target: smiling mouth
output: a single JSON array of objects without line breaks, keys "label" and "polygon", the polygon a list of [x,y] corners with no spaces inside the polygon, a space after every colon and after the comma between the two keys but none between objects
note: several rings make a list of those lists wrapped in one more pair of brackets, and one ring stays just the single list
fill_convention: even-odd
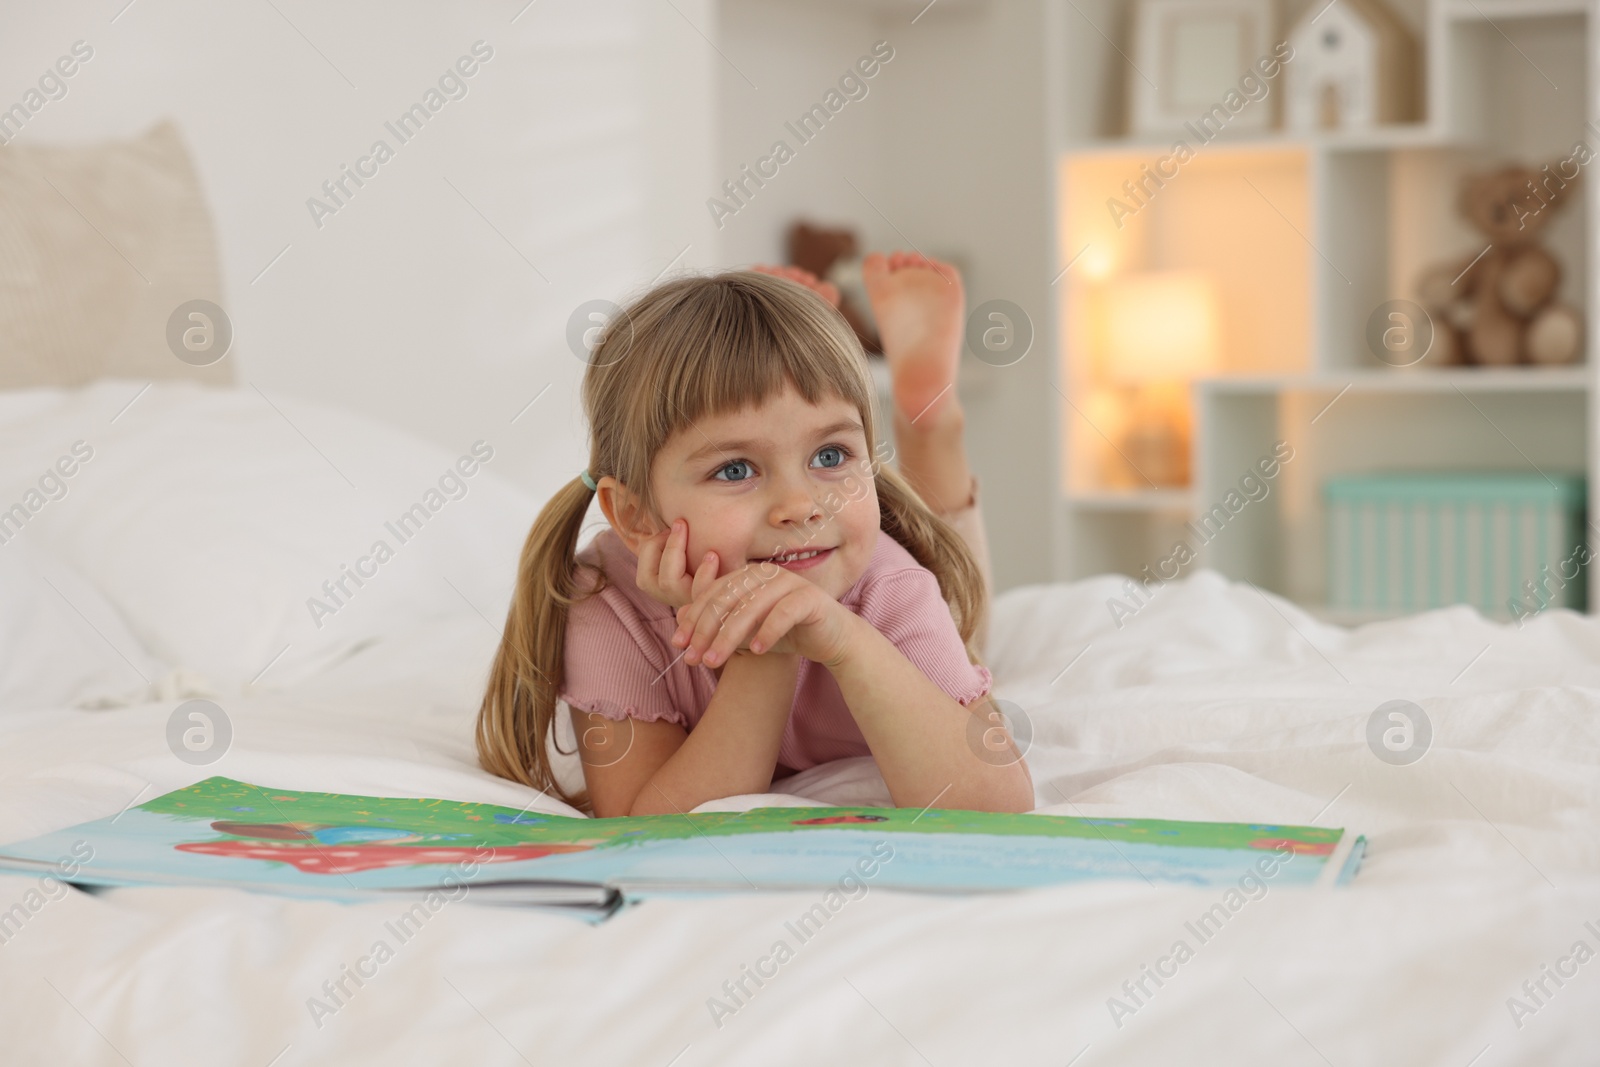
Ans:
[{"label": "smiling mouth", "polygon": [[753,560],[755,562],[791,563],[811,559],[832,552],[832,548],[798,550]]}]

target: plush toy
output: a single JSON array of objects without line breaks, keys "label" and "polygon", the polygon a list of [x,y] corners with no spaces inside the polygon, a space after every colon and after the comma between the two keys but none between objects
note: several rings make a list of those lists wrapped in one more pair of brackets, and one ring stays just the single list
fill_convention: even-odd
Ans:
[{"label": "plush toy", "polygon": [[1481,254],[1431,268],[1418,281],[1418,295],[1434,324],[1434,340],[1429,362],[1444,364],[1469,363],[1492,366],[1571,363],[1580,356],[1582,321],[1577,311],[1555,300],[1561,277],[1560,264],[1537,243],[1546,225],[1578,192],[1576,160],[1568,159],[1539,170],[1512,165],[1495,172],[1468,176],[1462,188],[1458,209],[1489,244]]},{"label": "plush toy", "polygon": [[795,221],[788,233],[789,263],[813,273],[817,278],[834,283],[840,290],[840,310],[869,355],[881,354],[881,344],[868,312],[863,311],[864,291],[860,275],[861,265],[855,233],[848,229],[832,229],[810,225],[804,221]]}]

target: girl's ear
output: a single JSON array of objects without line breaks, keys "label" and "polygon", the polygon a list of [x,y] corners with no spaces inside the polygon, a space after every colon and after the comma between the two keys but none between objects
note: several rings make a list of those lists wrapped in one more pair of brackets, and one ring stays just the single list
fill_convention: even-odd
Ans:
[{"label": "girl's ear", "polygon": [[637,495],[612,476],[607,475],[599,478],[596,493],[599,504],[609,523],[631,551],[637,554],[644,541],[660,532],[661,528]]}]

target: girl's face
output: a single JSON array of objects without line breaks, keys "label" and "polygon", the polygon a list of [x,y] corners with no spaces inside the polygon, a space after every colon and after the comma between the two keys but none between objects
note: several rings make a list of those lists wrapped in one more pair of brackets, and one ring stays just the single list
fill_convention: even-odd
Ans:
[{"label": "girl's face", "polygon": [[706,417],[673,435],[652,462],[652,481],[660,514],[668,524],[681,517],[688,523],[687,568],[692,574],[709,550],[718,553],[718,576],[776,557],[816,551],[812,558],[775,561],[824,589],[837,600],[848,592],[866,569],[881,529],[872,464],[858,410],[847,401],[832,396],[813,406],[788,385],[765,403],[733,413]]}]

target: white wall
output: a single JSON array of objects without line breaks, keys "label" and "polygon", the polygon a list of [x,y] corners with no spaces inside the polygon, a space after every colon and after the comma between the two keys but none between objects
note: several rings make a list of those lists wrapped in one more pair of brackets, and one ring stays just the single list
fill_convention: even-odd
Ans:
[{"label": "white wall", "polygon": [[[191,147],[215,217],[239,375],[270,395],[293,394],[349,406],[414,430],[454,450],[484,436],[501,449],[496,468],[542,498],[581,468],[584,458],[576,390],[583,366],[564,344],[566,318],[585,299],[619,296],[650,281],[683,249],[681,267],[713,264],[716,244],[697,191],[712,184],[714,51],[700,33],[715,33],[712,0],[547,0],[443,5],[372,0],[334,5],[298,0],[223,5],[193,0],[110,0],[92,5],[40,5],[12,0],[0,5],[0,99],[10,105],[75,39],[87,40],[96,54],[70,82],[70,93],[33,116],[18,143],[74,141],[138,133],[163,116],[175,118]],[[408,107],[481,38],[495,53],[412,141],[402,146],[382,126]],[[305,201],[382,136],[397,152],[338,213],[316,227]],[[551,389],[513,426],[509,420],[547,384]]]},{"label": "white wall", "polygon": [[[181,124],[212,200],[240,376],[263,389],[343,404],[413,429],[452,449],[486,436],[503,450],[499,470],[543,498],[584,463],[577,387],[583,366],[564,345],[566,318],[587,298],[616,298],[648,283],[675,258],[686,268],[779,259],[783,229],[795,213],[859,227],[871,247],[914,246],[965,260],[970,306],[994,296],[1016,301],[1032,315],[1040,335],[1026,360],[1000,371],[969,360],[962,373],[974,461],[983,481],[999,586],[1047,578],[1053,455],[1049,379],[1051,249],[1045,159],[1042,3],[1037,0],[942,0],[913,25],[915,9],[747,0],[548,0],[450,5],[365,0],[333,6],[298,0],[223,5],[183,0],[52,7],[0,2],[0,101],[16,100],[46,66],[81,37],[96,49],[63,98],[29,122],[23,141],[66,141],[134,134],[165,115]],[[704,203],[881,38],[892,43],[896,58],[720,232]],[[468,87],[318,230],[305,204],[479,38],[496,50]],[[513,426],[508,421],[547,384],[551,389]]]},{"label": "white wall", "polygon": [[722,259],[729,265],[785,261],[784,231],[797,216],[828,225],[848,225],[873,233],[863,225],[872,211],[849,181],[872,197],[878,190],[884,165],[882,134],[889,90],[905,68],[901,51],[865,83],[866,96],[850,102],[804,145],[787,126],[819,102],[859,58],[871,54],[874,42],[895,36],[880,28],[871,9],[763,0],[722,0],[719,24],[721,47],[729,58],[717,65],[719,132],[715,180],[701,198],[722,197],[721,182],[739,177],[742,165],[754,166],[781,139],[795,150],[795,157],[718,227]]},{"label": "white wall", "polygon": [[782,124],[820,99],[852,61],[885,39],[896,54],[872,81],[866,98],[850,103],[720,230],[722,258],[732,264],[782,258],[782,234],[795,215],[857,229],[868,250],[915,247],[931,255],[958,257],[966,271],[968,311],[985,300],[1003,298],[1022,306],[1034,321],[1037,336],[1030,354],[1014,366],[996,369],[971,358],[963,360],[961,394],[969,419],[969,453],[982,482],[997,588],[1050,579],[1056,455],[1052,380],[1054,243],[1049,184],[1048,90],[1045,77],[1046,11],[1042,0],[941,0],[913,23],[922,3],[849,4],[786,0],[722,0],[720,45],[728,60],[717,63],[720,171],[706,196],[786,133]]}]

